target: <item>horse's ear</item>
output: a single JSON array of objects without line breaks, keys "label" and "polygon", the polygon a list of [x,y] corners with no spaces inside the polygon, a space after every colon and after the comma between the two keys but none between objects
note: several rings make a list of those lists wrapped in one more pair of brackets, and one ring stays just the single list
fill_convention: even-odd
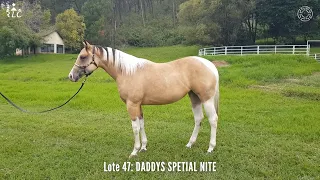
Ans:
[{"label": "horse's ear", "polygon": [[83,42],[84,47],[88,50],[92,47],[91,46],[86,40]]}]

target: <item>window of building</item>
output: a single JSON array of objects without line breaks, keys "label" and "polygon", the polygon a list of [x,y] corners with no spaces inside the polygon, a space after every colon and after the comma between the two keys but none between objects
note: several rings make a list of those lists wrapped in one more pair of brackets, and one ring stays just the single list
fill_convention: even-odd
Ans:
[{"label": "window of building", "polygon": [[57,45],[57,53],[59,53],[63,54],[63,45]]},{"label": "window of building", "polygon": [[54,53],[54,44],[43,44],[41,48],[41,52],[50,53]]}]

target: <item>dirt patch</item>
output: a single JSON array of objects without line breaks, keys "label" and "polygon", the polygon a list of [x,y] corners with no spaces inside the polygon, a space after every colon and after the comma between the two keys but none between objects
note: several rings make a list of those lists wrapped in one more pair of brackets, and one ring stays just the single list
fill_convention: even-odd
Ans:
[{"label": "dirt patch", "polygon": [[262,85],[251,85],[250,88],[258,89],[262,89],[263,91],[272,92],[277,92],[286,97],[298,98],[315,101],[320,101],[320,94],[318,90],[320,86],[320,73],[316,72],[311,75],[298,78],[294,78],[284,79],[278,83]]},{"label": "dirt patch", "polygon": [[250,88],[257,89],[262,89],[266,91],[278,91],[283,89],[284,88],[279,85],[273,84],[271,85],[265,85],[267,86],[259,85],[251,85]]},{"label": "dirt patch", "polygon": [[283,91],[281,94],[287,97],[296,97],[310,100],[319,101],[320,101],[320,95],[319,93],[311,92],[302,92],[294,90],[285,90],[287,91]]},{"label": "dirt patch", "polygon": [[231,65],[227,62],[225,61],[212,61],[213,64],[217,67],[226,67]]}]

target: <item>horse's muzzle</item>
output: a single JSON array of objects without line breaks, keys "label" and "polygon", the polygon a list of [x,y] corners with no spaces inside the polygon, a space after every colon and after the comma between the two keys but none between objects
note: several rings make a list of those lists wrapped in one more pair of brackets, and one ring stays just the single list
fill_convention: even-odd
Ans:
[{"label": "horse's muzzle", "polygon": [[72,75],[72,73],[69,74],[69,79],[74,82],[76,82],[80,79],[79,76],[76,76]]}]

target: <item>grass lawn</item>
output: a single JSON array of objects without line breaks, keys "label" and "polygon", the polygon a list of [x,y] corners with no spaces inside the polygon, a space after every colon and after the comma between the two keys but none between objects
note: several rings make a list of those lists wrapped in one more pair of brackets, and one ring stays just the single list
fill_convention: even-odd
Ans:
[{"label": "grass lawn", "polygon": [[[0,103],[0,179],[200,179],[320,179],[320,169],[320,63],[304,56],[277,55],[263,56],[224,56],[206,57],[211,60],[225,60],[232,66],[219,68],[221,97],[216,150],[211,154],[205,154],[209,144],[210,130],[208,120],[204,119],[196,144],[190,150],[185,147],[191,135],[194,124],[190,103],[187,97],[176,103],[162,106],[144,106],[146,132],[148,137],[148,151],[140,154],[135,159],[127,159],[133,148],[133,136],[130,119],[118,94],[115,82],[102,70],[98,70],[91,75],[83,89],[74,100],[60,110],[44,114],[26,114],[19,112],[1,98]],[[0,91],[6,95],[19,105],[29,110],[44,110],[63,103],[67,99],[79,88],[81,82],[73,83],[66,78],[74,62],[77,55],[39,55],[26,58],[0,59]],[[104,172],[104,163],[145,162],[198,162],[216,162],[216,172],[135,172],[126,172],[121,169],[119,172]],[[158,62],[163,62],[185,56],[197,54],[198,47],[175,46],[159,48],[133,48],[125,50],[131,54]]]},{"label": "grass lawn", "polygon": [[311,48],[310,49],[310,53],[318,53],[316,54],[320,53],[320,47],[313,47]]}]

